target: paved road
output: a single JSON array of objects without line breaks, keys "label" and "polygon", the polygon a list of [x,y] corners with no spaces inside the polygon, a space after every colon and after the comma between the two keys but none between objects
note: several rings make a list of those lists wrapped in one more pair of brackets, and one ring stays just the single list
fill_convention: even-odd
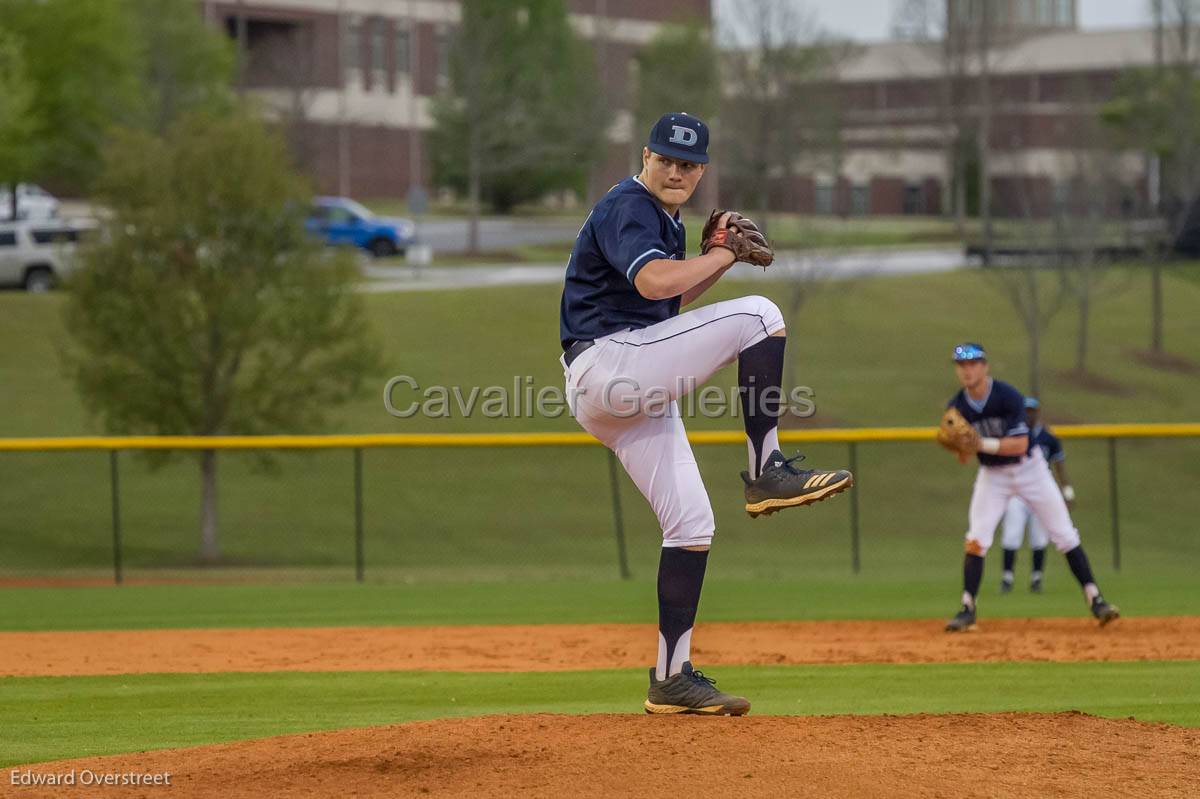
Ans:
[{"label": "paved road", "polygon": [[[967,258],[959,248],[923,248],[919,249],[876,249],[872,250],[780,253],[774,265],[766,271],[747,265],[737,266],[728,279],[752,281],[783,281],[797,279],[816,280],[944,272],[972,265],[977,261]],[[556,284],[562,282],[565,265],[539,265],[521,264],[463,267],[426,267],[418,269],[406,266],[379,267],[367,262],[362,269],[369,280],[360,285],[360,290],[371,293],[510,285]]]},{"label": "paved road", "polygon": [[[579,222],[548,219],[523,219],[485,218],[480,221],[480,249],[485,250],[504,250],[530,244],[569,242],[578,234]],[[421,222],[418,232],[418,238],[422,243],[430,245],[436,253],[447,254],[464,252],[466,248],[468,224],[466,219],[438,219]]]}]

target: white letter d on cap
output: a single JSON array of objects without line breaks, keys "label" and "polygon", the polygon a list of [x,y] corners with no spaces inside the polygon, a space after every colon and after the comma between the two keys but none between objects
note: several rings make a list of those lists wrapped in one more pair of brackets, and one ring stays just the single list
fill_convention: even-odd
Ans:
[{"label": "white letter d on cap", "polygon": [[672,125],[673,133],[668,142],[684,145],[682,146],[691,146],[696,144],[698,137],[697,132],[690,128],[676,125]]}]

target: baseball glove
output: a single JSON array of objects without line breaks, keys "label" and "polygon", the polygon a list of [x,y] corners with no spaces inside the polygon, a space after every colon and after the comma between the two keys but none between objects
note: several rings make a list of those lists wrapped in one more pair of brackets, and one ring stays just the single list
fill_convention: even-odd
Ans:
[{"label": "baseball glove", "polygon": [[962,415],[956,408],[950,406],[942,416],[937,435],[937,440],[940,445],[953,452],[963,455],[970,455],[978,452],[980,445],[980,435],[976,430]]},{"label": "baseball glove", "polygon": [[702,254],[706,254],[715,247],[722,247],[733,252],[736,261],[741,261],[764,267],[770,266],[774,259],[774,254],[770,246],[756,224],[748,218],[736,212],[729,212],[729,218],[725,227],[719,227],[720,218],[727,212],[719,209],[712,212],[703,230],[701,250]]}]

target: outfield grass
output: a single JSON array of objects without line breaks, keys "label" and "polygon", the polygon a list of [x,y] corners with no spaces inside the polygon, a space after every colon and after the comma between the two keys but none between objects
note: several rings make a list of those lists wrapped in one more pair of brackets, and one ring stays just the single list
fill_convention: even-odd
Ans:
[{"label": "outfield grass", "polygon": [[[549,581],[532,579],[509,582],[325,584],[170,585],[76,588],[0,588],[0,631],[119,629],[461,624],[511,624],[621,622],[651,623],[657,608],[651,563],[637,578],[629,581]],[[700,621],[947,618],[958,608],[961,560],[936,574],[927,568],[917,576],[897,574],[854,578],[838,572],[763,580],[731,579],[725,575],[719,551],[711,558],[700,613]],[[1096,568],[1108,597],[1119,603],[1128,616],[1200,614],[1200,593],[1183,568],[1169,579]],[[1011,595],[998,594],[998,561],[994,559],[979,598],[981,617],[1081,616],[1088,614],[1077,586],[1062,561],[1051,561],[1045,594],[1031,595],[1020,586]]]},{"label": "outfield grass", "polygon": [[[564,713],[639,712],[647,675],[639,670],[600,670],[583,672],[511,673],[392,672],[135,675],[64,678],[10,678],[0,680],[0,726],[7,734],[0,765],[212,743],[298,732],[395,723],[419,719],[500,713],[557,712]],[[718,670],[721,687],[751,696],[755,713],[809,715],[1081,710],[1099,715],[1200,726],[1200,700],[1191,687],[1200,682],[1200,662],[1169,661],[1144,663],[1003,663],[892,666],[728,667]]]},{"label": "outfield grass", "polygon": [[[412,580],[603,579],[616,573],[606,455],[600,447],[561,450],[385,450],[365,454],[365,548],[369,574]],[[975,271],[827,285],[790,324],[796,380],[814,387],[820,425],[930,425],[955,385],[945,352],[953,341],[972,337],[988,345],[997,375],[1025,384],[1023,333],[993,283]],[[557,357],[557,287],[526,287],[369,296],[367,305],[389,368],[368,380],[359,397],[330,415],[331,432],[576,430],[571,418],[429,418],[393,419],[382,408],[381,388],[391,374],[411,374],[423,385],[512,386],[514,375],[530,373],[534,388],[562,382]],[[236,567],[322,567],[348,575],[353,564],[353,473],[350,452],[281,455],[271,473],[246,454],[221,454],[221,512],[226,562]],[[931,445],[861,445],[856,490],[861,504],[863,578],[881,580],[954,571],[972,475]],[[103,453],[0,454],[0,572],[35,572],[71,568],[102,570],[111,562],[108,465]],[[1194,421],[1200,418],[1200,375],[1151,369],[1130,355],[1146,337],[1147,280],[1137,277],[1121,292],[1097,300],[1092,345],[1094,369],[1121,389],[1120,395],[1090,390],[1061,374],[1071,364],[1073,319],[1057,316],[1046,336],[1044,401],[1051,421]],[[752,522],[740,512],[742,447],[701,447],[696,451],[717,513],[722,568],[727,576],[779,580],[849,572],[848,495],[798,513]],[[1121,521],[1126,571],[1179,589],[1200,557],[1200,542],[1184,521],[1199,513],[1200,441],[1121,442]],[[61,372],[56,352],[62,341],[61,297],[0,294],[0,337],[23,345],[0,349],[1,436],[67,435],[100,431]],[[130,571],[193,567],[199,494],[196,464],[186,459],[157,472],[127,453],[122,456],[122,506],[126,564]],[[1068,462],[1080,499],[1075,518],[1103,574],[1109,558],[1108,482],[1103,442],[1067,442]],[[1183,352],[1200,337],[1200,286],[1177,271],[1168,276],[1166,341]],[[637,491],[622,477],[625,523],[634,573],[650,574],[658,545],[654,521]],[[845,446],[806,447],[811,464],[844,466]],[[741,420],[694,418],[692,429],[738,429]],[[713,300],[746,293],[746,286],[731,282],[715,289]],[[756,285],[786,306],[787,285]],[[715,376],[716,385],[735,385],[732,369]]]}]

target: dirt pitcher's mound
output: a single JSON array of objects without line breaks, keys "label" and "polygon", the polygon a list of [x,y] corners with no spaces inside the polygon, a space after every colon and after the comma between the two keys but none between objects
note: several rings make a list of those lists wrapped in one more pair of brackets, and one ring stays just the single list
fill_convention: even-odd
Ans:
[{"label": "dirt pitcher's mound", "polygon": [[[171,772],[171,787],[87,789],[88,797],[333,797],[464,796],[581,797],[646,796],[776,797],[781,796],[860,797],[1192,797],[1200,780],[1200,731],[1128,720],[1108,720],[1077,713],[1039,714],[712,718],[621,715],[563,716],[549,714],[452,719],[289,736],[214,746],[40,764],[31,768],[34,774]],[[5,774],[0,796],[74,796],[70,789],[13,788]]]}]

